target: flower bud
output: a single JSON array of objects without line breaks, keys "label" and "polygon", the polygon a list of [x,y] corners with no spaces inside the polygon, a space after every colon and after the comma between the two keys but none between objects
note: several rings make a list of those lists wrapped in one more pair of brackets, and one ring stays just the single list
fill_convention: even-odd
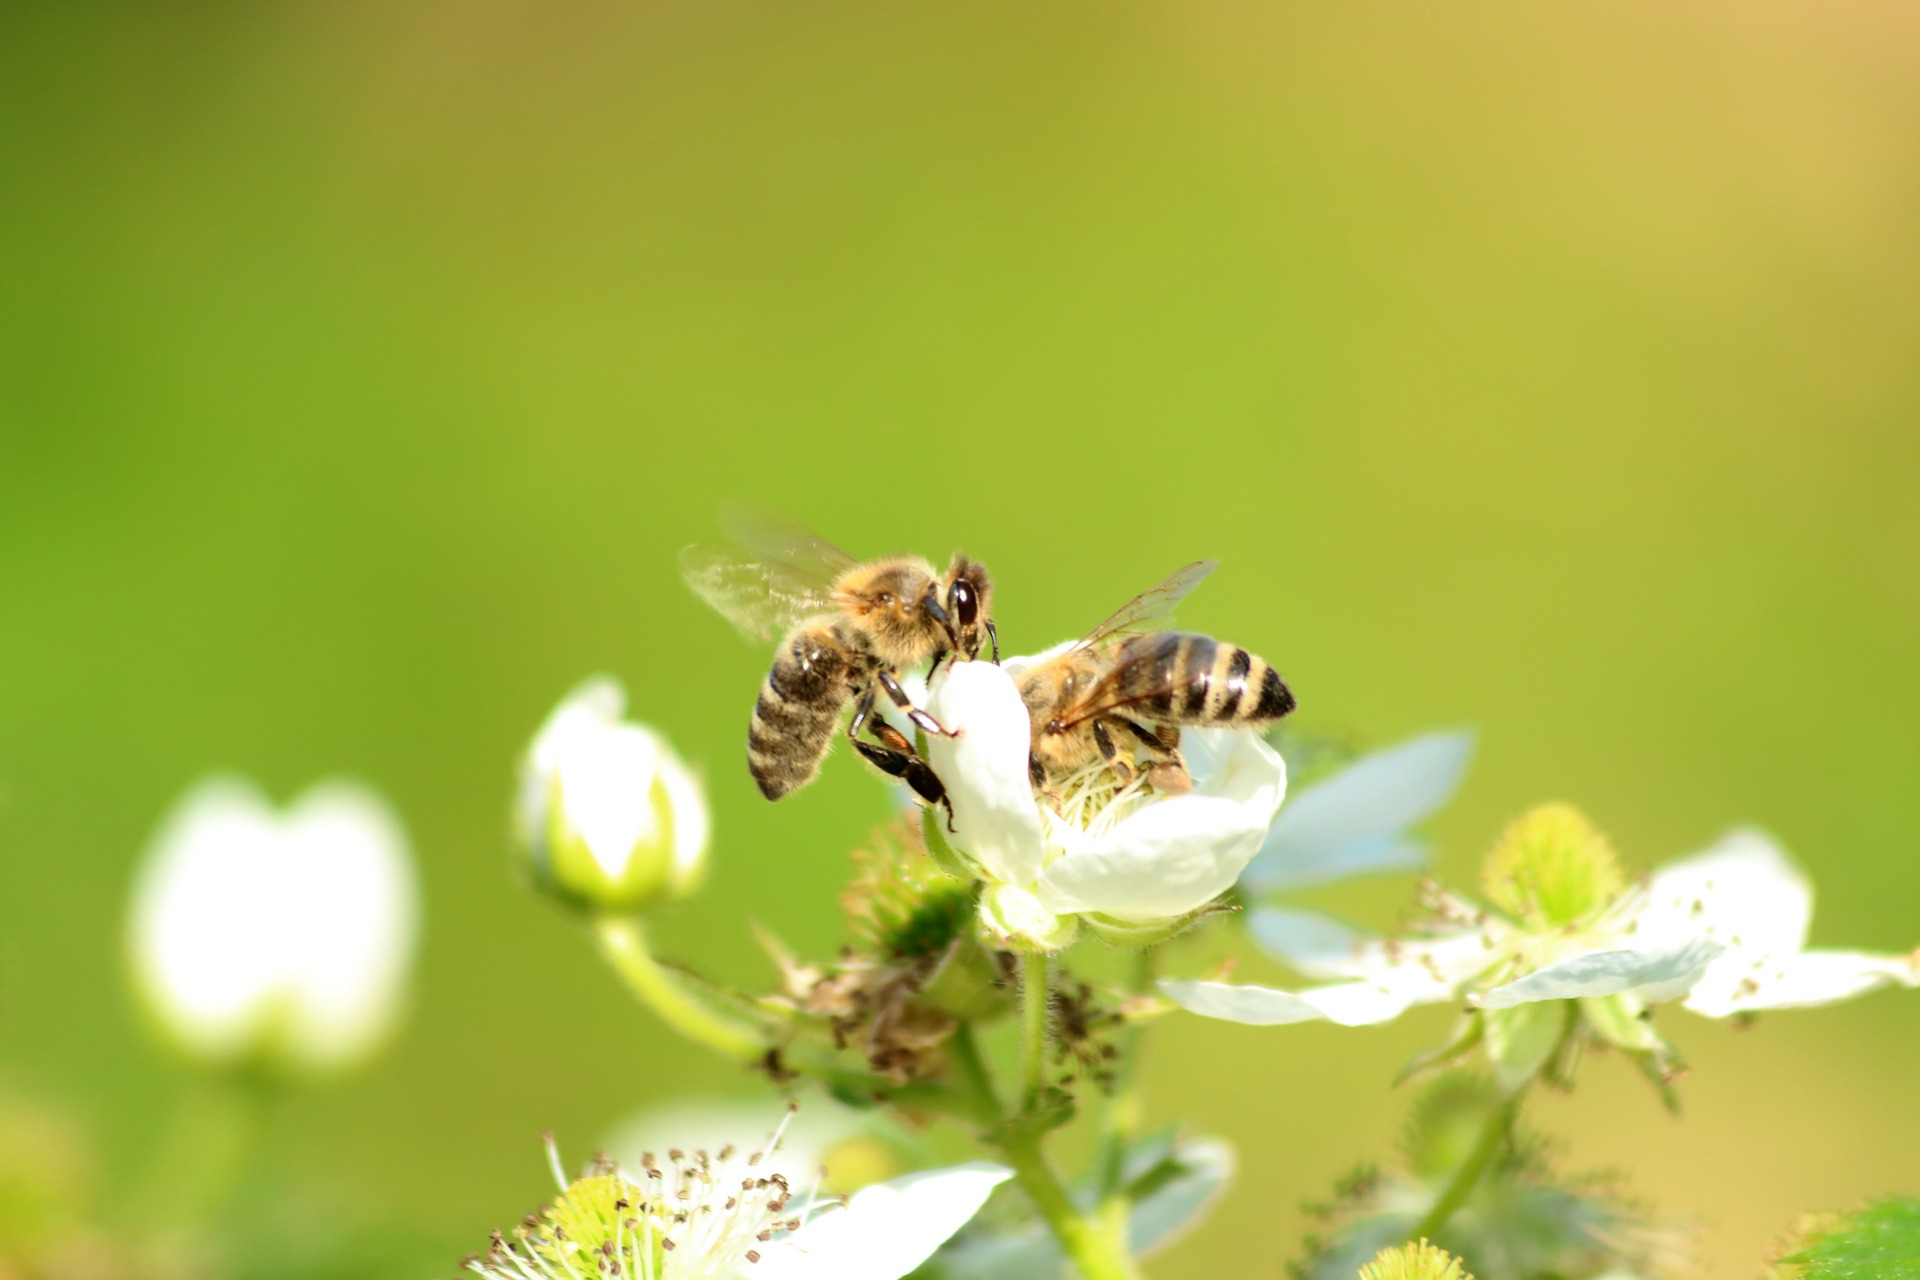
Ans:
[{"label": "flower bud", "polygon": [[591,913],[628,913],[691,894],[704,879],[710,821],[702,786],[661,736],[643,725],[622,721],[626,700],[622,687],[610,677],[597,677],[582,684],[555,709],[534,739],[522,765],[517,820],[521,848],[535,886],[569,905]]},{"label": "flower bud", "polygon": [[317,786],[280,811],[247,781],[215,777],[198,785],[174,807],[149,848],[134,891],[129,924],[129,951],[137,993],[166,1036],[203,1065],[314,1073],[351,1065],[373,1052],[393,1027],[402,1005],[418,928],[417,890],[406,839],[397,819],[377,794],[342,781]]}]

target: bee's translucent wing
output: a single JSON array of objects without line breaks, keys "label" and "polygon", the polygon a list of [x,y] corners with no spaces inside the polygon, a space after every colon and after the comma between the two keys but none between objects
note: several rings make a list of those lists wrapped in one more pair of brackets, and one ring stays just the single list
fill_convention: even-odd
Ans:
[{"label": "bee's translucent wing", "polygon": [[1161,629],[1169,626],[1178,603],[1217,568],[1218,560],[1205,560],[1188,564],[1128,602],[1082,638],[1076,647],[1085,648],[1117,633]]},{"label": "bee's translucent wing", "polygon": [[1462,781],[1473,752],[1474,736],[1470,731],[1431,733],[1367,756],[1289,799],[1252,862],[1241,874],[1240,886],[1254,892],[1300,889],[1350,876],[1418,867],[1424,859],[1425,845],[1411,828],[1446,805]]},{"label": "bee's translucent wing", "polygon": [[744,547],[772,565],[787,567],[806,577],[819,578],[829,583],[857,564],[856,559],[802,524],[774,510],[755,506],[734,504],[722,509],[721,522],[726,531]]},{"label": "bee's translucent wing", "polygon": [[682,550],[679,557],[683,578],[695,594],[749,638],[764,643],[782,634],[798,620],[833,610],[830,579],[785,563],[766,560],[737,547],[698,543]]},{"label": "bee's translucent wing", "polygon": [[1074,703],[1058,712],[1057,718],[1064,727],[1072,727],[1179,691],[1173,680],[1174,668],[1163,660],[1160,653],[1149,648],[1114,664]]}]

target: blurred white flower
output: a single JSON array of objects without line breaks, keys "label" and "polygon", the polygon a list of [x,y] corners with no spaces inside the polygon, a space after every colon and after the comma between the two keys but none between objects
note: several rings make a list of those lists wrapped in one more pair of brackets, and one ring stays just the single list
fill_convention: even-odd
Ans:
[{"label": "blurred white flower", "polygon": [[952,846],[967,855],[999,892],[989,894],[997,909],[988,926],[1018,931],[1010,940],[1049,949],[1058,944],[1061,917],[1084,916],[1132,925],[1154,925],[1188,916],[1230,888],[1261,845],[1285,794],[1285,764],[1258,735],[1245,731],[1185,729],[1181,741],[1194,782],[1191,792],[1175,796],[1143,792],[1139,782],[1120,788],[1105,768],[1062,783],[1058,806],[1037,799],[1029,775],[1031,721],[1013,678],[1023,660],[1014,658],[1003,668],[986,662],[956,663],[939,672],[930,685],[927,711],[958,737],[930,737],[926,749],[953,805]]},{"label": "blurred white flower", "polygon": [[1810,883],[1770,838],[1754,830],[1736,830],[1704,852],[1666,866],[1643,885],[1580,885],[1580,869],[1536,881],[1502,916],[1451,898],[1439,900],[1433,927],[1423,936],[1404,939],[1366,938],[1325,917],[1301,911],[1264,910],[1254,914],[1249,928],[1266,949],[1311,976],[1347,981],[1297,992],[1213,982],[1164,982],[1161,987],[1177,1004],[1203,1015],[1259,1025],[1323,1019],[1349,1026],[1384,1022],[1416,1004],[1460,999],[1491,1012],[1550,1000],[1620,998],[1602,1025],[1630,1038],[1632,1022],[1647,1004],[1683,998],[1684,1007],[1708,1017],[1836,1002],[1891,984],[1920,987],[1920,952],[1901,955],[1806,949],[1813,895]]},{"label": "blurred white flower", "polygon": [[372,791],[347,781],[317,784],[281,812],[244,779],[214,776],[189,791],[167,816],[144,858],[132,899],[128,941],[137,991],[166,1034],[197,1060],[215,1066],[259,1065],[324,1072],[354,1063],[373,1053],[392,1028],[402,1007],[419,926],[416,881],[404,831],[390,808]]},{"label": "blurred white flower", "polygon": [[602,1162],[569,1184],[552,1158],[561,1195],[536,1218],[511,1233],[497,1233],[487,1254],[470,1259],[468,1269],[490,1280],[568,1280],[611,1275],[662,1280],[897,1280],[917,1267],[973,1216],[1011,1170],[979,1162],[910,1175],[865,1188],[844,1202],[798,1192],[778,1153],[781,1132],[751,1153],[724,1146],[718,1152],[671,1150],[629,1169]]},{"label": "blurred white flower", "polygon": [[642,724],[622,720],[627,697],[617,680],[602,676],[585,681],[559,704],[536,735],[523,761],[516,817],[520,845],[536,886],[573,906],[595,911],[625,912],[688,895],[698,888],[706,872],[710,820],[703,787],[662,736]]}]

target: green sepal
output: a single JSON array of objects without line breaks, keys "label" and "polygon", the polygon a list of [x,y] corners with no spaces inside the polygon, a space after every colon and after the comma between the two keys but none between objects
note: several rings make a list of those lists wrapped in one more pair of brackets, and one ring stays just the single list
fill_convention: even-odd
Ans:
[{"label": "green sepal", "polygon": [[1030,1106],[1003,1121],[982,1135],[982,1141],[994,1146],[1008,1146],[1037,1138],[1071,1122],[1076,1111],[1073,1095],[1055,1085],[1043,1088]]},{"label": "green sepal", "polygon": [[1883,1201],[1846,1218],[1781,1261],[1793,1269],[1780,1268],[1775,1274],[1810,1280],[1920,1280],[1920,1201],[1907,1196]]},{"label": "green sepal", "polygon": [[1496,1078],[1504,1091],[1511,1092],[1524,1086],[1544,1070],[1560,1045],[1566,1017],[1561,1001],[1539,1001],[1496,1010],[1482,1011],[1487,1052],[1494,1065]]},{"label": "green sepal", "polygon": [[1485,1035],[1485,1015],[1478,1011],[1471,1011],[1457,1023],[1451,1038],[1444,1044],[1416,1055],[1395,1076],[1393,1083],[1396,1087],[1428,1071],[1456,1064],[1481,1043]]},{"label": "green sepal", "polygon": [[993,1021],[1015,1006],[1016,1000],[1010,987],[1002,982],[999,970],[993,959],[974,937],[966,936],[954,941],[916,997],[918,1001],[961,1020],[982,1024]]},{"label": "green sepal", "polygon": [[1100,913],[1086,912],[1080,918],[1097,937],[1112,946],[1123,949],[1142,950],[1162,944],[1186,932],[1207,916],[1238,908],[1216,903],[1210,903],[1186,914],[1169,920],[1144,923],[1122,921]]},{"label": "green sepal", "polygon": [[927,805],[920,808],[920,820],[923,843],[928,854],[944,873],[964,881],[973,881],[981,879],[979,868],[968,858],[949,844],[945,829],[945,812],[942,807]]}]

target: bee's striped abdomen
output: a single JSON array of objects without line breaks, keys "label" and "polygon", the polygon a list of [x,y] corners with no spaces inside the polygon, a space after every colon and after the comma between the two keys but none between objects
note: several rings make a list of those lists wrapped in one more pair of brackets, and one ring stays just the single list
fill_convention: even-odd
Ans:
[{"label": "bee's striped abdomen", "polygon": [[838,632],[837,620],[807,623],[785,636],[753,710],[748,743],[748,762],[754,779],[768,799],[778,799],[812,780],[829,747],[841,712],[853,692],[852,656]]},{"label": "bee's striped abdomen", "polygon": [[1279,719],[1294,710],[1294,698],[1280,676],[1267,662],[1245,649],[1197,633],[1165,632],[1131,638],[1122,646],[1120,693],[1141,717],[1179,724],[1210,725],[1254,725]]}]

